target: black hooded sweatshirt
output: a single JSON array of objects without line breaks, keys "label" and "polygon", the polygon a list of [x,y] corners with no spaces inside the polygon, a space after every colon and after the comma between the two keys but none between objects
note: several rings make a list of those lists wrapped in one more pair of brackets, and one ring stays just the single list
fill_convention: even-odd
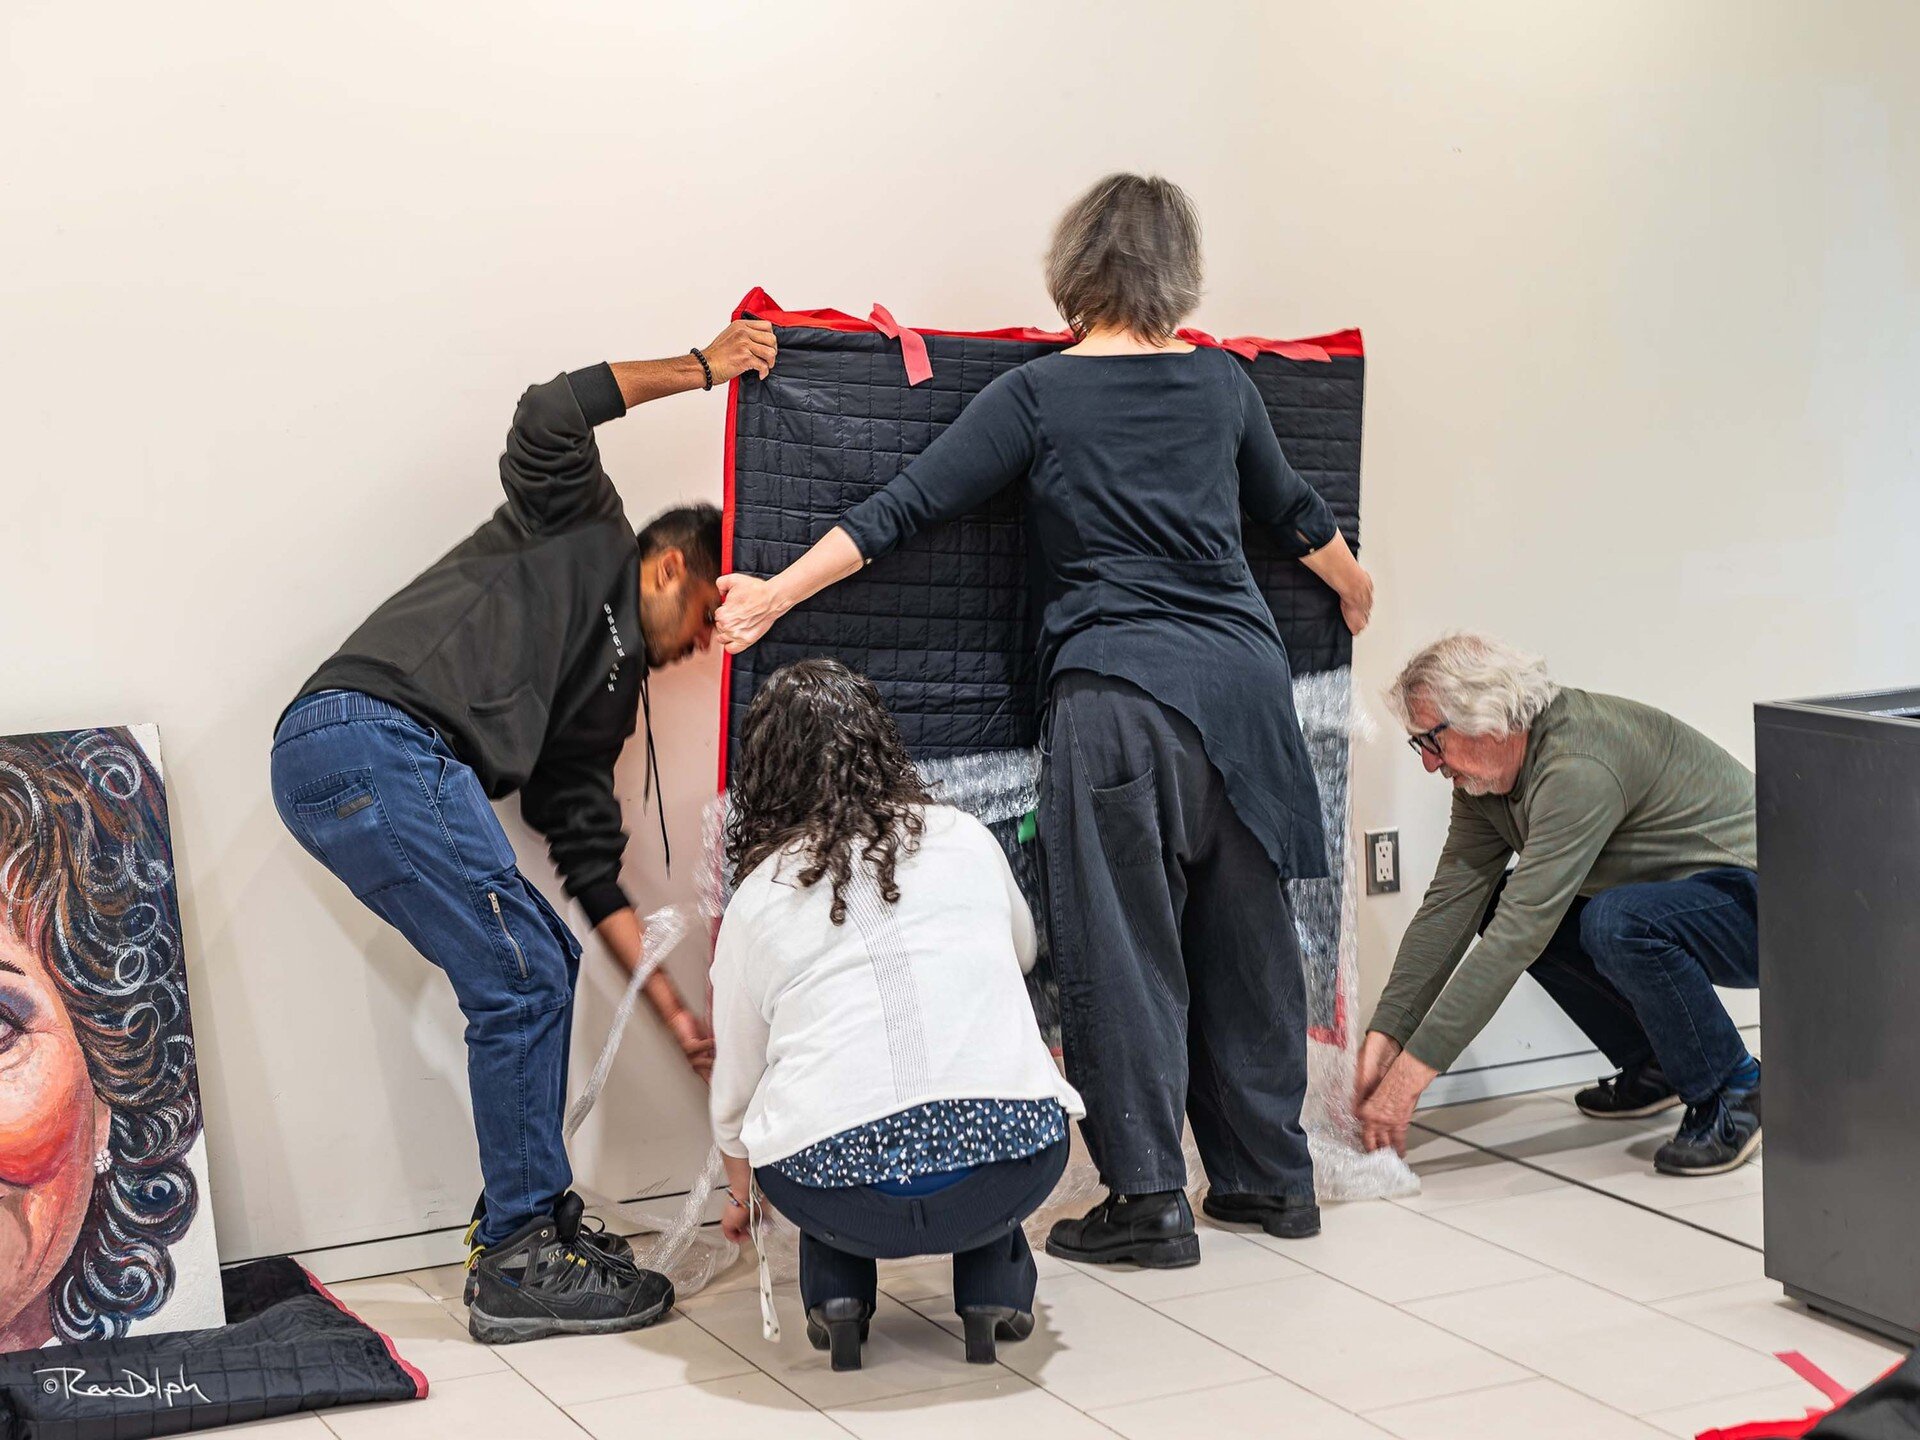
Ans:
[{"label": "black hooded sweatshirt", "polygon": [[[523,818],[545,837],[568,894],[579,901],[593,925],[630,903],[618,881],[626,839],[612,771],[646,701],[646,657],[639,616],[639,559],[635,533],[601,461],[592,428],[627,412],[611,368],[603,364],[531,386],[520,399],[499,465],[506,500],[487,522],[380,607],[302,687],[301,697],[329,689],[358,691],[388,702],[436,731],[496,800],[518,790]],[[648,726],[648,789],[657,776]]]}]

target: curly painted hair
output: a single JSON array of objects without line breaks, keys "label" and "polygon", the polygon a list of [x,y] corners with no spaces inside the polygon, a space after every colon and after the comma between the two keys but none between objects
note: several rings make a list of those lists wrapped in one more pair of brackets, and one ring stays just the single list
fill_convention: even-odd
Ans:
[{"label": "curly painted hair", "polygon": [[96,1179],[81,1234],[54,1287],[52,1311],[57,1338],[67,1342],[124,1336],[133,1322],[153,1316],[170,1300],[177,1279],[169,1248],[187,1235],[199,1205],[198,1188],[186,1158],[202,1127],[165,797],[161,778],[129,730],[118,728],[0,738],[0,922],[40,957],[69,1014],[96,1092],[110,1110],[109,1166]]},{"label": "curly painted hair", "polygon": [[932,799],[872,681],[836,661],[816,657],[777,670],[756,696],[741,729],[741,759],[732,777],[733,807],[726,829],[726,855],[736,885],[769,856],[796,845],[805,862],[797,877],[803,888],[832,877],[832,923],[845,923],[847,890],[857,861],[869,867],[885,902],[897,903],[896,865],[900,854],[913,854],[924,830],[924,810]]}]

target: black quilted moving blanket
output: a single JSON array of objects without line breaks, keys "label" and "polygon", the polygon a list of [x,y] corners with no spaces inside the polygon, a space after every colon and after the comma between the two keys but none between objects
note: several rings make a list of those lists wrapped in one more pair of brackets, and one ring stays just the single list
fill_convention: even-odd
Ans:
[{"label": "black quilted moving blanket", "polygon": [[353,1404],[421,1398],[428,1392],[425,1376],[401,1358],[390,1340],[347,1311],[296,1261],[278,1257],[235,1266],[222,1273],[228,1325],[214,1329],[52,1347],[0,1355],[0,1440],[142,1440]]},{"label": "black quilted moving blanket", "polygon": [[[726,566],[764,576],[795,560],[849,508],[891,480],[998,374],[1072,342],[1067,334],[1020,328],[972,333],[903,330],[879,307],[867,321],[833,310],[789,312],[755,289],[735,312],[773,322],[781,345],[778,363],[766,381],[749,374],[732,383],[725,454]],[[955,790],[955,774],[993,773],[996,759],[1032,751],[1039,721],[1021,487],[1014,485],[968,516],[918,535],[898,550],[792,612],[760,643],[732,661],[722,687],[721,789],[725,788],[732,734],[765,679],[785,664],[814,655],[832,655],[874,680],[917,761]],[[1346,331],[1305,341],[1225,340],[1187,330],[1191,342],[1225,347],[1246,365],[1291,465],[1325,497],[1350,545],[1357,551],[1364,360],[1360,332]],[[1352,646],[1334,594],[1250,521],[1243,530],[1246,552],[1285,645],[1297,688],[1319,676],[1345,678]],[[1338,855],[1333,879],[1295,884],[1331,886],[1332,906],[1309,907],[1322,919],[1302,921],[1316,1034],[1345,1043],[1338,982]],[[964,801],[999,837],[1045,931],[1034,846],[1020,839],[1017,788],[995,781],[993,800]],[[1345,839],[1347,724],[1342,704],[1336,733],[1318,734],[1302,708],[1332,846]],[[1056,1009],[1044,955],[1032,987],[1042,1023],[1052,1037]],[[929,375],[911,382],[921,348]]]},{"label": "black quilted moving blanket", "polygon": [[[773,321],[782,347],[776,369],[765,382],[750,374],[733,383],[727,443],[726,510],[732,570],[770,575],[798,557],[847,509],[895,477],[996,375],[1071,342],[1069,336],[1026,329],[964,334],[922,330],[932,378],[909,385],[900,342],[866,322],[833,311],[785,312],[756,289],[736,312]],[[765,640],[732,662],[723,720],[730,732],[766,676],[793,660],[824,654],[841,659],[876,682],[917,759],[1030,747],[1036,739],[1037,711],[1020,488],[1014,485],[981,510],[923,535],[789,615]],[[1350,545],[1357,550],[1363,361],[1358,331],[1301,342],[1233,342],[1263,398],[1289,462],[1327,500]],[[1295,677],[1347,666],[1352,645],[1333,593],[1249,523],[1244,536],[1249,561],[1273,610]]]}]

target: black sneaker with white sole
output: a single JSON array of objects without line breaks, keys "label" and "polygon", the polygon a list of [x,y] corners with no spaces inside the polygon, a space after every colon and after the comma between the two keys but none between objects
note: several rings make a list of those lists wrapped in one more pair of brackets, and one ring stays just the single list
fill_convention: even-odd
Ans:
[{"label": "black sneaker with white sole", "polygon": [[1662,1072],[1657,1060],[1651,1060],[1627,1067],[1614,1075],[1578,1092],[1575,1097],[1576,1106],[1584,1115],[1599,1119],[1640,1119],[1680,1106],[1683,1100]]},{"label": "black sneaker with white sole", "polygon": [[505,1240],[480,1252],[471,1265],[475,1283],[468,1309],[469,1331],[476,1340],[489,1344],[511,1343],[565,1334],[606,1334],[643,1328],[664,1316],[674,1303],[674,1289],[665,1276],[639,1268],[631,1260],[609,1254],[583,1239],[576,1207],[565,1207],[571,1214],[535,1218]]},{"label": "black sneaker with white sole", "polygon": [[[602,1221],[585,1215],[584,1201],[576,1192],[568,1191],[556,1204],[555,1215],[563,1230],[573,1228],[580,1244],[593,1247],[612,1257],[635,1264],[632,1246],[626,1238],[607,1230]],[[463,1305],[472,1306],[478,1283],[477,1258],[482,1248],[477,1243],[477,1236],[485,1211],[484,1193],[476,1202],[464,1239],[468,1254],[462,1301]]]},{"label": "black sneaker with white sole", "polygon": [[1676,1137],[1660,1147],[1654,1158],[1655,1169],[1662,1173],[1681,1177],[1716,1175],[1736,1169],[1751,1159],[1761,1146],[1762,1137],[1760,1088],[1743,1091],[1723,1090],[1703,1104],[1689,1106]]}]

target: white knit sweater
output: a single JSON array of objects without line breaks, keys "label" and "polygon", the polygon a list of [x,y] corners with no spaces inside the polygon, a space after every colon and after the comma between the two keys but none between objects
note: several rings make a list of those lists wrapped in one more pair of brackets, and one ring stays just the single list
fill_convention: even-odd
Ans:
[{"label": "white knit sweater", "polygon": [[939,1099],[1058,1099],[1073,1117],[1085,1114],[1079,1095],[1062,1078],[1040,1035],[1022,978],[1036,955],[1033,921],[998,844],[981,824],[959,810],[930,806],[920,848],[897,863],[898,903],[887,905],[864,865],[848,888],[845,923],[830,923],[831,880],[801,889],[792,852],[768,858],[742,882],[725,912],[712,969],[716,1061],[710,1108],[720,1150],[759,1166],[776,1162],[837,1133]]}]

